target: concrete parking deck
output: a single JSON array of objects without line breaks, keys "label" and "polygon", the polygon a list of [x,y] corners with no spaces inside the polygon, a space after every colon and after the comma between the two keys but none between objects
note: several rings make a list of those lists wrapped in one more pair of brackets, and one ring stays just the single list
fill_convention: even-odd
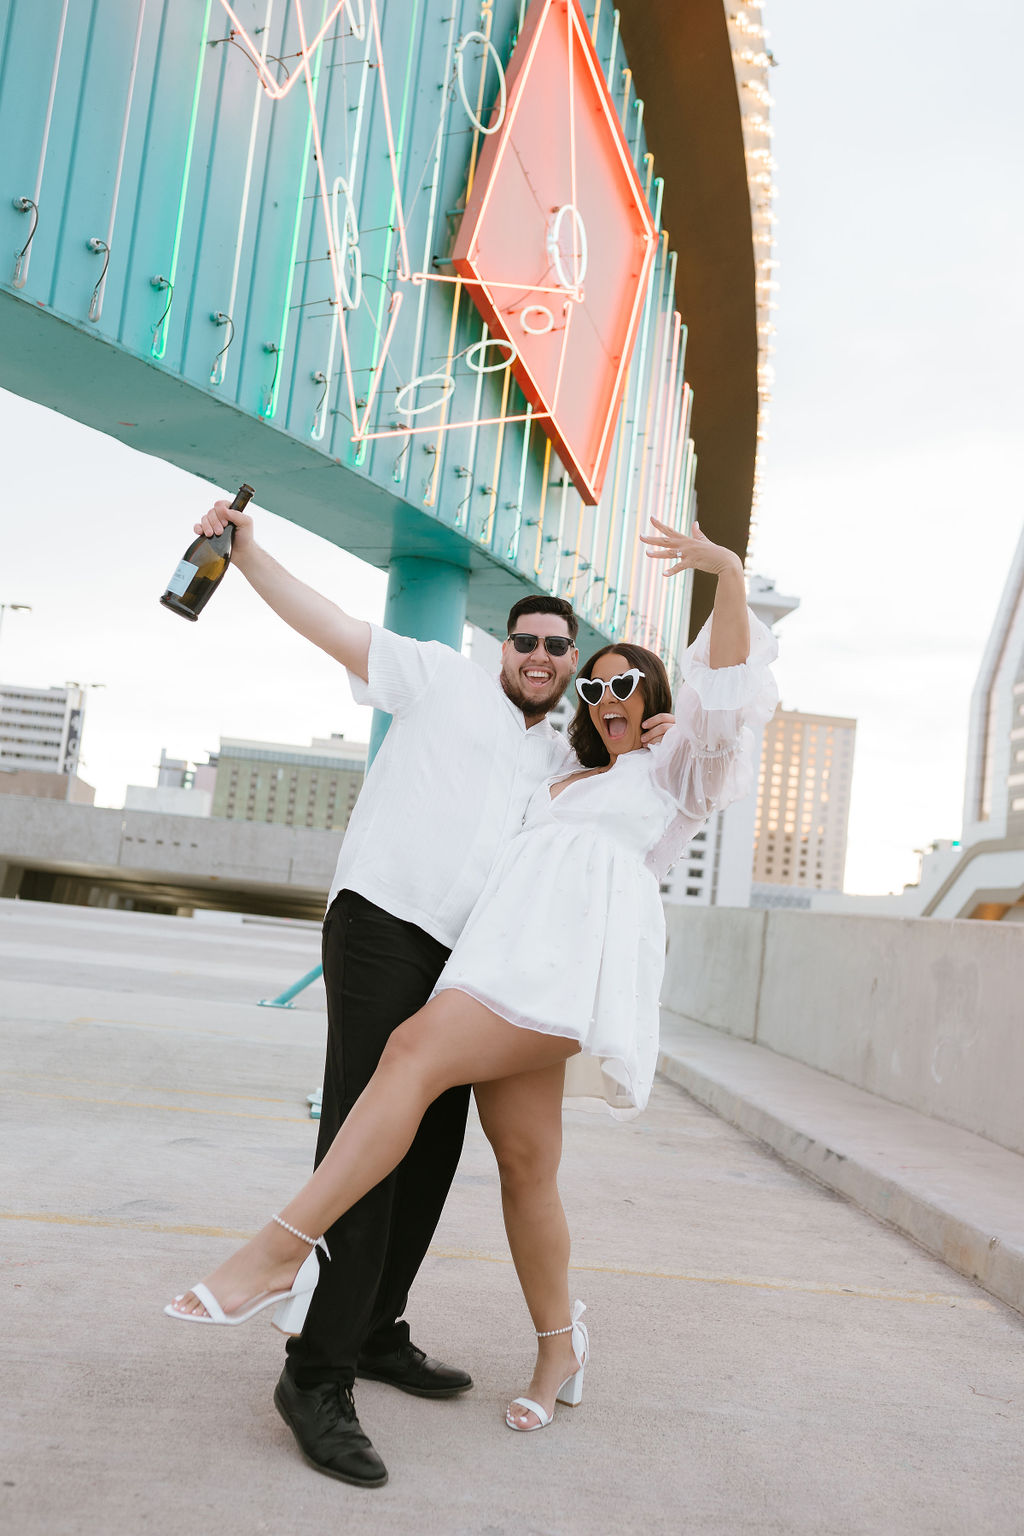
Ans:
[{"label": "concrete parking deck", "polygon": [[527,1381],[530,1328],[504,1242],[491,1154],[473,1122],[457,1184],[409,1308],[417,1342],[473,1371],[477,1388],[463,1399],[433,1405],[372,1383],[358,1386],[359,1415],[391,1469],[388,1487],[367,1493],[324,1479],[304,1465],[270,1401],[283,1341],[262,1319],[238,1331],[189,1330],[162,1317],[162,1301],[214,1265],[232,1240],[253,1230],[307,1172],[315,1135],[304,1097],[319,1081],[324,1025],[321,994],[284,1013],[252,1006],[316,962],[312,929],[217,924],[24,903],[0,903],[0,1018],[4,1068],[0,1152],[6,1180],[0,1224],[4,1303],[0,1521],[16,1536],[244,1536],[342,1530],[361,1536],[587,1536],[639,1532],[706,1536],[1018,1536],[1024,1529],[1024,1318],[898,1234],[791,1167],[672,1085],[658,1084],[648,1113],[628,1126],[570,1112],[562,1184],[574,1236],[573,1290],[588,1303],[594,1354],[583,1403],[540,1435],[513,1437],[502,1424],[503,1403]]}]

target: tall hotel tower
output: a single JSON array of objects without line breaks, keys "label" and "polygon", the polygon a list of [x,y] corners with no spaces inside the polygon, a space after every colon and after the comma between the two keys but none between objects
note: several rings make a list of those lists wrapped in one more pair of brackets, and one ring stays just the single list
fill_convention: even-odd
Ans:
[{"label": "tall hotel tower", "polygon": [[957,844],[937,844],[923,857],[919,887],[906,893],[920,915],[1024,923],[1024,535],[1022,531],[1007,577],[971,699],[962,840]]},{"label": "tall hotel tower", "polygon": [[790,711],[779,709],[766,728],[762,750],[755,831],[754,884],[794,886],[821,891],[842,891],[845,862],[856,720]]},{"label": "tall hotel tower", "polygon": [[1024,535],[1022,531],[972,695],[964,814],[963,843],[1005,842],[1008,847],[1024,846]]}]

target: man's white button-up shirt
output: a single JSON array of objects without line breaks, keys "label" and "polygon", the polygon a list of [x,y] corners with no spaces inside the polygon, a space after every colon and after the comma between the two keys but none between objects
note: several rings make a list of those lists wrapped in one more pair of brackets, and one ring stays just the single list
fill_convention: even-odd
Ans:
[{"label": "man's white button-up shirt", "polygon": [[367,683],[349,673],[354,699],[391,714],[392,722],[357,801],[344,838],[329,901],[343,888],[353,890],[395,916],[410,921],[450,948],[458,937],[478,897],[497,852],[520,827],[530,797],[543,781],[563,769],[570,752],[566,740],[545,720],[527,729],[522,713],[505,695],[499,679],[441,643],[416,641],[372,625]]}]

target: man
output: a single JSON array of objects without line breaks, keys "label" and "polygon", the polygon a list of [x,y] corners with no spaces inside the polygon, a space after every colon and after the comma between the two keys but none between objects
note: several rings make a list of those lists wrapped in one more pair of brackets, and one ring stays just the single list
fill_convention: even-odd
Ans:
[{"label": "man", "polygon": [[[526,597],[512,607],[497,679],[438,642],[421,643],[352,617],[291,575],[254,542],[252,519],[219,500],[195,530],[216,535],[230,519],[236,526],[232,559],[256,591],[287,623],[346,667],[355,699],[391,714],[392,724],[365,782],[344,839],[323,928],[323,965],[328,1004],[328,1041],[317,1163],[375,1069],[391,1031],[425,1004],[503,842],[520,828],[533,790],[564,765],[569,746],[545,718],[564,693],[578,664],[576,615],[562,598]],[[386,1483],[387,1471],[356,1417],[352,1388],[356,1375],[425,1397],[451,1397],[473,1386],[466,1371],[434,1361],[412,1344],[404,1314],[408,1293],[436,1227],[462,1150],[470,1089],[452,1089],[432,1104],[403,1163],[326,1233],[331,1261],[323,1265],[302,1337],[290,1341],[274,1400],[309,1463],[323,1473],[368,1488]],[[659,739],[672,721],[668,715],[645,722],[645,742]]]}]

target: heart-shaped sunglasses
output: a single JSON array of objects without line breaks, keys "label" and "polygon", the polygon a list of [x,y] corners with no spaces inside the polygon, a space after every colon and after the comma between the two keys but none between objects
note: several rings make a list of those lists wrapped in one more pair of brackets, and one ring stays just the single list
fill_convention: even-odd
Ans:
[{"label": "heart-shaped sunglasses", "polygon": [[601,679],[576,678],[575,685],[580,696],[588,705],[595,706],[601,703],[607,688],[615,698],[622,703],[632,695],[645,673],[635,667],[606,681]]}]

